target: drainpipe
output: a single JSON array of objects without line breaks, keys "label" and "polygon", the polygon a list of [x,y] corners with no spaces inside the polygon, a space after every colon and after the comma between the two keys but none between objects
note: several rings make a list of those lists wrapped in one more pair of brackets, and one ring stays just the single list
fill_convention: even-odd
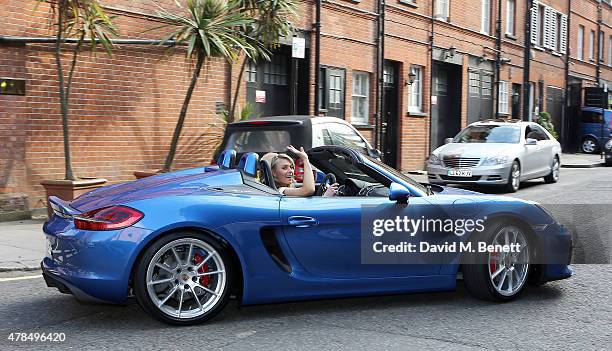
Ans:
[{"label": "drainpipe", "polygon": [[568,122],[566,119],[568,118],[567,109],[568,109],[570,96],[569,93],[570,88],[569,81],[570,57],[570,49],[568,44],[571,42],[570,34],[571,32],[571,16],[572,0],[568,0],[567,30],[566,37],[565,69],[565,80],[564,105],[562,109],[561,126],[561,132],[560,139],[561,139],[563,148],[569,148],[570,144],[567,139],[568,139],[568,135],[566,135],[568,132],[566,125]]},{"label": "drainpipe", "polygon": [[319,102],[320,96],[319,92],[320,78],[320,52],[321,30],[321,12],[322,0],[317,0],[316,2],[315,29],[316,33],[315,50],[315,76],[314,99],[314,115],[318,116],[320,111],[319,108]]},{"label": "drainpipe", "polygon": [[496,92],[496,98],[494,104],[494,109],[496,118],[499,118],[499,110],[500,88],[501,75],[502,53],[502,24],[501,11],[502,1],[498,0],[497,10],[496,39],[496,48],[497,52],[496,65],[496,80],[495,84]]},{"label": "drainpipe", "polygon": [[375,102],[374,125],[374,146],[376,149],[380,149],[380,140],[379,136],[380,130],[380,36],[381,30],[380,26],[381,16],[381,5],[380,1],[376,1],[376,11],[377,15],[376,22],[375,45],[376,46],[375,53]]},{"label": "drainpipe", "polygon": [[[383,126],[385,131],[385,135],[387,132],[387,125],[388,121],[384,115],[384,99],[385,95],[384,84],[384,72],[385,50],[385,15],[386,5],[385,0],[380,0],[381,11],[379,17],[380,15],[380,45],[379,82],[378,82],[380,91],[379,100],[380,98],[379,110],[380,120],[381,124],[379,140],[381,147],[387,148],[387,146],[382,139],[383,135],[382,136]],[[381,152],[385,153],[384,148]]]},{"label": "drainpipe", "polygon": [[428,159],[431,151],[432,139],[431,131],[432,129],[431,127],[433,119],[431,98],[433,94],[433,76],[434,58],[433,54],[434,50],[434,32],[435,18],[434,20],[435,12],[435,6],[433,1],[430,2],[431,6],[430,31],[429,41],[430,43],[429,53],[430,55],[429,59],[430,75],[429,94],[430,98],[427,110],[429,113],[429,133],[427,155]]},{"label": "drainpipe", "polygon": [[524,40],[523,77],[523,111],[522,115],[524,121],[528,121],[530,113],[530,67],[531,45],[531,9],[533,5],[533,0],[527,0],[526,4],[527,4],[525,12],[525,33]]},{"label": "drainpipe", "polygon": [[597,7],[598,14],[597,23],[597,45],[596,68],[596,79],[598,87],[602,87],[603,85],[601,81],[601,58],[603,58],[603,54],[601,51],[603,42],[601,42],[602,38],[601,26],[602,22],[602,9],[601,0],[599,0]]}]

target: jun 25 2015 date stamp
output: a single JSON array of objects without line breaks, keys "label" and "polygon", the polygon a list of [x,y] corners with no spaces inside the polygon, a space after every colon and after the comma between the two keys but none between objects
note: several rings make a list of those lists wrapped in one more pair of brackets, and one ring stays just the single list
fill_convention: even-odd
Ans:
[{"label": "jun 25 2015 date stamp", "polygon": [[12,332],[8,334],[7,340],[13,342],[43,342],[60,343],[65,341],[66,337],[65,333],[61,332]]}]

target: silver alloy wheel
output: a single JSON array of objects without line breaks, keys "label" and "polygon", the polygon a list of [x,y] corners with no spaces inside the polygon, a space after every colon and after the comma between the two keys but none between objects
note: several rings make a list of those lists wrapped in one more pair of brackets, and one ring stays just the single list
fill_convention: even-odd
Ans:
[{"label": "silver alloy wheel", "polygon": [[555,157],[553,161],[552,171],[552,175],[553,179],[555,182],[558,181],[560,172],[560,165],[559,161],[557,157]]},{"label": "silver alloy wheel", "polygon": [[526,236],[520,228],[513,226],[502,227],[495,236],[492,242],[493,245],[502,245],[519,244],[519,252],[489,252],[488,269],[490,280],[493,286],[498,293],[504,296],[511,296],[517,293],[522,288],[526,281],[529,268],[530,255],[529,248]]},{"label": "silver alloy wheel", "polygon": [[172,241],[159,249],[149,263],[146,274],[146,281],[148,296],[156,307],[165,314],[180,319],[189,319],[197,317],[211,310],[221,299],[225,289],[227,276],[225,265],[219,253],[209,244],[201,240],[193,238],[185,238]]},{"label": "silver alloy wheel", "polygon": [[520,167],[517,163],[513,163],[510,175],[511,175],[511,179],[512,187],[515,191],[519,189],[520,185]]},{"label": "silver alloy wheel", "polygon": [[594,153],[596,149],[596,145],[594,141],[590,138],[586,138],[582,143],[582,148],[583,152],[588,153]]}]

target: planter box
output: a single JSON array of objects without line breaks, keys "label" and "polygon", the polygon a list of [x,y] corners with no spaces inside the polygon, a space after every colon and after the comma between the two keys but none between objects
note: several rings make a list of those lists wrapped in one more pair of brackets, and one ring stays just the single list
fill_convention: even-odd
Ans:
[{"label": "planter box", "polygon": [[[40,183],[45,188],[46,194],[45,203],[49,196],[55,196],[63,200],[70,201],[84,193],[106,185],[107,180],[102,178],[81,178],[75,181],[67,180],[45,180]],[[47,204],[47,211],[49,218],[52,214],[52,208]]]}]

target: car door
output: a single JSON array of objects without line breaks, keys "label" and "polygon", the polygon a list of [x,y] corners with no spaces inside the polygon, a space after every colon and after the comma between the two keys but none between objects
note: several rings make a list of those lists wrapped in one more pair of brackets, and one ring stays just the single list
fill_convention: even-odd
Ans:
[{"label": "car door", "polygon": [[545,131],[541,126],[536,124],[531,125],[532,130],[536,132],[538,137],[538,141],[537,141],[539,148],[537,173],[543,175],[549,174],[552,164],[553,156],[553,149],[556,143],[551,139],[550,139]]},{"label": "car door", "polygon": [[[440,271],[441,264],[362,264],[362,235],[372,235],[366,232],[362,233],[362,206],[382,206],[384,211],[388,210],[397,211],[398,215],[410,218],[431,218],[442,213],[436,213],[436,207],[431,205],[422,197],[411,198],[409,206],[402,207],[386,198],[362,197],[283,197],[280,203],[281,221],[286,242],[297,262],[307,274],[320,278],[341,279],[351,279],[437,275]],[[432,233],[428,241],[441,241],[442,237]]]},{"label": "car door", "polygon": [[[536,135],[537,132],[533,129],[531,123],[525,127],[524,137],[525,141],[524,148],[525,153],[524,154],[522,168],[522,172],[521,172],[524,177],[532,177],[542,170],[543,162],[542,143],[538,142],[538,138]],[[536,139],[536,145],[527,145],[527,139]]]}]

